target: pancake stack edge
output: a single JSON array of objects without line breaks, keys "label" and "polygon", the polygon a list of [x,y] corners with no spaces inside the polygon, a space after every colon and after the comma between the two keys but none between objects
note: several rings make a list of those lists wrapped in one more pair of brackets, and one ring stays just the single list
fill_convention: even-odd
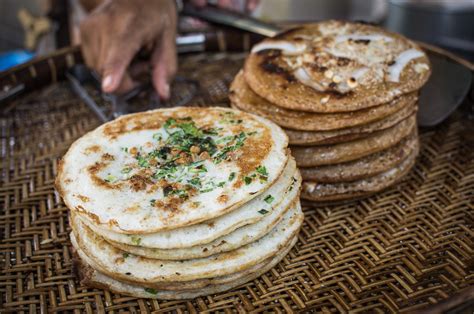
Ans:
[{"label": "pancake stack edge", "polygon": [[419,90],[426,82],[431,72],[428,58],[416,44],[401,36],[370,25],[337,21],[327,21],[319,23],[304,25],[257,44],[246,60],[244,69],[238,73],[230,88],[231,106],[271,119],[284,128],[288,135],[292,151],[303,177],[302,199],[318,203],[330,203],[361,198],[382,190],[401,180],[413,166],[419,151],[416,117]]},{"label": "pancake stack edge", "polygon": [[61,162],[56,182],[57,189],[70,210],[71,241],[74,249],[76,270],[83,284],[135,297],[166,299],[187,299],[225,291],[255,279],[276,265],[294,246],[304,217],[300,206],[299,195],[302,180],[293,157],[289,154],[287,136],[277,125],[265,119],[233,109],[215,108],[180,108],[153,111],[125,116],[108,123],[85,135],[73,144]]}]

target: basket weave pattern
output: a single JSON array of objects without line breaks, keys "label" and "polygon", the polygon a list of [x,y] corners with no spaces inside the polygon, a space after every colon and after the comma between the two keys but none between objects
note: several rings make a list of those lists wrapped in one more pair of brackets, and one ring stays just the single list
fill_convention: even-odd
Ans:
[{"label": "basket weave pattern", "polygon": [[[406,179],[395,187],[362,201],[335,207],[305,208],[306,219],[296,246],[279,265],[258,279],[229,292],[189,301],[162,301],[137,299],[81,286],[72,268],[72,256],[68,233],[68,211],[53,187],[57,161],[73,141],[100,124],[91,111],[74,96],[65,83],[58,83],[20,98],[10,110],[0,116],[1,187],[0,196],[0,311],[42,312],[73,310],[78,312],[129,311],[188,312],[237,310],[242,311],[302,311],[306,310],[344,312],[405,311],[418,309],[441,301],[474,284],[474,146],[471,126],[455,117],[435,130],[421,131],[421,153],[416,166]],[[223,55],[188,57],[181,65],[182,76],[200,79],[201,93],[193,99],[194,104],[226,105],[227,87],[242,63],[241,55],[231,56]]]}]

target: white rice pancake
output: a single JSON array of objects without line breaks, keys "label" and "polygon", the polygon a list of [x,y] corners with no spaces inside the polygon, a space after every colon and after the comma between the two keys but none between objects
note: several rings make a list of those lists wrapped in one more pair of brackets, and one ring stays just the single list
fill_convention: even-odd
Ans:
[{"label": "white rice pancake", "polygon": [[141,298],[148,298],[168,300],[174,300],[189,299],[221,292],[234,288],[253,280],[268,271],[280,262],[297,242],[297,237],[294,237],[286,248],[264,263],[259,264],[250,271],[246,271],[232,275],[209,280],[210,284],[201,288],[197,288],[185,290],[163,290],[155,288],[149,288],[119,281],[97,271],[82,262],[79,266],[79,270],[81,278],[81,283],[85,285],[108,290],[125,295]]},{"label": "white rice pancake", "polygon": [[125,245],[116,242],[111,244],[127,252],[148,258],[171,260],[178,260],[202,258],[224,252],[228,252],[255,241],[264,236],[279,223],[284,219],[288,222],[293,215],[297,215],[301,210],[301,206],[299,202],[299,193],[298,192],[293,199],[285,198],[284,202],[284,206],[280,206],[280,210],[273,210],[267,213],[264,213],[265,217],[257,223],[242,227],[227,235],[221,237],[208,244],[179,249],[166,249],[168,250],[146,248],[138,246]]},{"label": "white rice pancake", "polygon": [[[100,235],[109,241],[150,248],[165,249],[174,249],[187,248],[198,245],[209,243],[224,235],[228,234],[242,226],[256,223],[264,217],[259,211],[263,210],[271,213],[272,212],[280,213],[286,207],[285,203],[281,204],[284,200],[292,200],[299,192],[301,184],[301,177],[293,158],[290,158],[280,178],[264,193],[237,209],[217,218],[198,224],[177,229],[158,232],[150,234],[142,234],[138,235],[117,233],[106,229],[101,228],[81,217],[84,223],[90,227],[94,232]],[[265,199],[270,195],[275,198],[273,202],[266,202]]]},{"label": "white rice pancake", "polygon": [[247,269],[277,254],[295,237],[303,222],[304,215],[301,211],[298,215],[294,216],[288,221],[284,219],[269,233],[261,239],[232,251],[219,254],[205,258],[177,261],[150,259],[130,254],[113,246],[95,233],[89,228],[76,219],[72,224],[73,229],[72,240],[78,252],[88,257],[91,267],[109,276],[122,281],[144,285],[152,285],[157,283],[176,282],[181,282],[227,275]]},{"label": "white rice pancake", "polygon": [[280,175],[288,159],[287,136],[276,124],[254,115],[227,108],[172,108],[127,115],[103,125],[79,139],[72,145],[60,164],[56,184],[58,190],[68,207],[95,224],[118,233],[141,234],[173,229],[194,224],[217,217],[229,212],[265,192]]}]

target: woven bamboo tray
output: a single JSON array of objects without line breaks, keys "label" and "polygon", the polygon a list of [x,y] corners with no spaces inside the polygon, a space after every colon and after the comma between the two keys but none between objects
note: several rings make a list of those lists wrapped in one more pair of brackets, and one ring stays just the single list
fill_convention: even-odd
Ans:
[{"label": "woven bamboo tray", "polygon": [[[62,80],[66,67],[81,61],[78,49],[68,49],[0,75],[0,87],[24,82],[28,92],[2,108],[0,119],[1,186],[0,197],[0,312],[143,312],[273,312],[384,312],[443,311],[464,304],[464,309],[470,309],[474,296],[474,125],[461,110],[439,127],[421,130],[421,154],[413,171],[397,186],[364,200],[349,204],[330,207],[305,208],[306,219],[296,246],[287,257],[273,269],[254,281],[228,292],[187,301],[160,301],[133,298],[81,286],[72,268],[71,247],[68,236],[68,210],[55,191],[53,185],[58,160],[74,140],[99,125],[99,121],[89,109],[73,95],[67,83]],[[228,85],[242,64],[244,53],[213,53],[187,56],[180,59],[180,75],[200,81],[200,91],[191,102],[196,105],[227,105]],[[472,106],[472,94],[466,101],[465,108]]]}]

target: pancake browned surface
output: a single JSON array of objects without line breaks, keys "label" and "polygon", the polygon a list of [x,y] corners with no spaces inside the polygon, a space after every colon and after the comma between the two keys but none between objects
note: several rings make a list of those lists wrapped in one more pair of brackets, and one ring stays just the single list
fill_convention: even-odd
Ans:
[{"label": "pancake browned surface", "polygon": [[323,165],[330,165],[355,160],[383,150],[393,146],[409,135],[416,127],[416,116],[413,115],[408,118],[400,122],[396,125],[388,129],[375,132],[366,138],[339,144],[324,146],[301,147],[299,146],[291,148],[297,162],[300,167],[311,167]]},{"label": "pancake browned surface", "polygon": [[324,203],[364,197],[380,191],[392,185],[397,182],[407,174],[415,164],[418,149],[412,152],[407,158],[398,165],[387,171],[365,179],[350,182],[330,183],[322,183],[307,181],[303,182],[302,197],[306,200]]},{"label": "pancake browned surface", "polygon": [[388,103],[374,107],[351,112],[331,113],[313,113],[293,110],[279,107],[274,105],[256,94],[249,88],[244,79],[242,72],[239,72],[230,87],[230,96],[231,103],[234,107],[249,112],[253,112],[274,121],[281,126],[286,128],[295,130],[314,131],[337,130],[366,124],[389,116],[404,108],[413,106],[417,100],[416,92],[401,96]]},{"label": "pancake browned surface", "polygon": [[364,138],[370,136],[373,132],[387,129],[393,126],[417,112],[417,106],[415,103],[405,107],[393,114],[380,120],[366,124],[349,128],[345,128],[337,130],[323,131],[302,131],[287,129],[285,131],[288,136],[290,145],[305,146],[316,145],[316,146],[342,143]]},{"label": "pancake browned surface", "polygon": [[348,182],[358,180],[376,175],[389,170],[399,164],[409,156],[418,150],[418,137],[417,132],[413,132],[410,136],[394,146],[380,152],[349,162],[332,165],[307,168],[301,168],[301,173],[304,180],[322,183],[329,183]]},{"label": "pancake browned surface", "polygon": [[301,195],[302,199],[323,203],[360,198],[381,190],[397,182],[412,166],[418,151],[418,138],[416,118],[419,89],[425,84],[431,73],[429,60],[417,44],[401,36],[372,25],[338,21],[328,21],[301,26],[289,30],[273,38],[266,39],[254,46],[246,60],[243,71],[237,74],[230,88],[230,99],[232,107],[255,113],[272,120],[285,128],[298,166],[302,168],[303,182],[306,189]]},{"label": "pancake browned surface", "polygon": [[280,176],[288,159],[287,150],[287,137],[279,127],[265,119],[236,110],[220,108],[174,108],[127,115],[107,123],[82,137],[72,145],[62,160],[57,179],[57,188],[69,208],[91,222],[114,232],[128,234],[151,233],[190,225],[218,217],[239,207],[265,191]]},{"label": "pancake browned surface", "polygon": [[173,108],[128,115],[103,125],[76,141],[64,157],[56,181],[59,192],[70,209],[71,241],[80,260],[83,283],[104,287],[141,297],[181,299],[229,289],[255,278],[278,263],[297,241],[297,235],[304,218],[299,199],[301,178],[294,159],[289,154],[287,137],[281,128],[269,120],[236,110],[225,108]]},{"label": "pancake browned surface", "polygon": [[371,25],[338,21],[328,21],[302,26],[284,33],[275,38],[267,39],[255,46],[245,63],[244,72],[246,81],[253,91],[273,104],[288,109],[315,112],[345,112],[363,109],[387,103],[399,96],[419,89],[427,80],[430,74],[429,60],[419,47],[414,43],[401,36]]}]

